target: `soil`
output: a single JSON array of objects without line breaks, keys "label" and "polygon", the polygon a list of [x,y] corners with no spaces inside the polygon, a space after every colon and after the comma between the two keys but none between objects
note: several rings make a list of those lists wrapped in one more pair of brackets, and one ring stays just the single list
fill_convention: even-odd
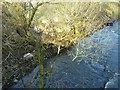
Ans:
[{"label": "soil", "polygon": [[[33,58],[32,60],[32,58],[27,60],[24,60],[23,57],[25,54],[30,53],[34,55],[35,56],[34,50],[35,52],[35,46],[30,45],[29,43],[24,41],[24,39],[18,35],[16,34],[13,35],[9,37],[11,37],[8,42],[6,40],[7,37],[4,37],[3,35],[4,40],[3,38],[2,54],[2,73],[3,71],[2,76],[3,76],[2,78],[2,82],[3,88],[9,88],[12,84],[16,83],[16,80],[18,80],[22,77],[26,75],[28,73],[37,65],[38,65],[38,61]],[[56,55],[57,51],[55,47],[53,45],[49,45],[49,46],[45,51],[46,55],[45,53],[45,62],[47,58],[50,58]],[[14,38],[14,41],[17,43],[13,43],[12,39],[11,38]]]}]

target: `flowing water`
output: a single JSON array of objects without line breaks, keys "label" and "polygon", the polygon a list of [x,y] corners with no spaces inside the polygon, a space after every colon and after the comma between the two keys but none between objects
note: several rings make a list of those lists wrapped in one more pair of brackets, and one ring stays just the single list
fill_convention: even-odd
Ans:
[{"label": "flowing water", "polygon": [[[96,32],[91,36],[86,38],[75,45],[69,50],[65,53],[54,57],[47,62],[45,70],[49,70],[50,67],[53,66],[52,73],[52,75],[48,77],[45,77],[45,88],[118,88],[118,81],[119,75],[118,70],[118,46],[120,43],[118,42],[119,32],[118,34],[120,28],[118,28],[120,24],[120,22],[115,22],[113,25],[113,26],[106,27],[101,30]],[[27,75],[20,80],[15,84],[11,87],[18,88],[22,88],[24,82],[24,85],[28,88],[37,88],[39,84],[39,75],[38,77],[34,79],[32,84],[28,85],[31,81],[36,72],[37,72],[40,65],[38,65],[31,73]]]}]

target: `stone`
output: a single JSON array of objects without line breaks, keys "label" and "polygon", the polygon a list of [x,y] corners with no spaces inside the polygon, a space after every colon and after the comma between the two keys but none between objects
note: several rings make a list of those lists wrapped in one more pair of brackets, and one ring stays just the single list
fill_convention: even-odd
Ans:
[{"label": "stone", "polygon": [[108,81],[105,85],[105,88],[118,88],[118,78],[119,77],[115,76],[113,78]]},{"label": "stone", "polygon": [[24,55],[23,58],[24,60],[28,60],[33,58],[35,56],[33,54],[29,53],[28,53]]},{"label": "stone", "polygon": [[19,81],[16,79],[14,79],[14,83],[17,83]]}]

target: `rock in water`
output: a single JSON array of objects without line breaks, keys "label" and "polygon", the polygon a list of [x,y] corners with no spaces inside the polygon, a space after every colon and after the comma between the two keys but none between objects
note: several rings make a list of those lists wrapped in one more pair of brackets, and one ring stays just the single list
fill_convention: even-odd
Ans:
[{"label": "rock in water", "polygon": [[105,88],[118,88],[118,76],[117,75],[113,75],[115,76],[107,82],[105,86]]},{"label": "rock in water", "polygon": [[24,55],[23,58],[24,60],[28,60],[33,58],[33,54],[29,53],[28,53]]}]

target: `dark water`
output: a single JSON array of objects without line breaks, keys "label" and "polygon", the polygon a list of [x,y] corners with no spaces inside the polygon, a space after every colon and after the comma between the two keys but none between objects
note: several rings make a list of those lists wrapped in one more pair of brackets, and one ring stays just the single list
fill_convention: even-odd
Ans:
[{"label": "dark water", "polygon": [[[120,31],[118,27],[120,24],[120,22],[116,22],[113,26],[107,27],[97,32],[96,32],[91,36],[81,41],[64,54],[62,55],[57,56],[49,60],[49,62],[47,62],[46,67],[45,69],[47,70],[53,65],[54,67],[52,71],[52,75],[49,77],[45,77],[45,88],[118,88],[118,80],[119,76],[118,69],[118,46],[120,43],[118,43],[118,39],[119,35],[118,32]],[[39,84],[39,76],[35,79],[33,84],[28,85],[37,71],[39,67],[39,64],[31,73],[27,75],[21,80],[19,80],[15,85],[11,86],[15,88],[19,88],[23,87],[22,81],[23,79],[23,81],[27,88],[37,88]],[[53,64],[54,62],[54,66]]]}]

